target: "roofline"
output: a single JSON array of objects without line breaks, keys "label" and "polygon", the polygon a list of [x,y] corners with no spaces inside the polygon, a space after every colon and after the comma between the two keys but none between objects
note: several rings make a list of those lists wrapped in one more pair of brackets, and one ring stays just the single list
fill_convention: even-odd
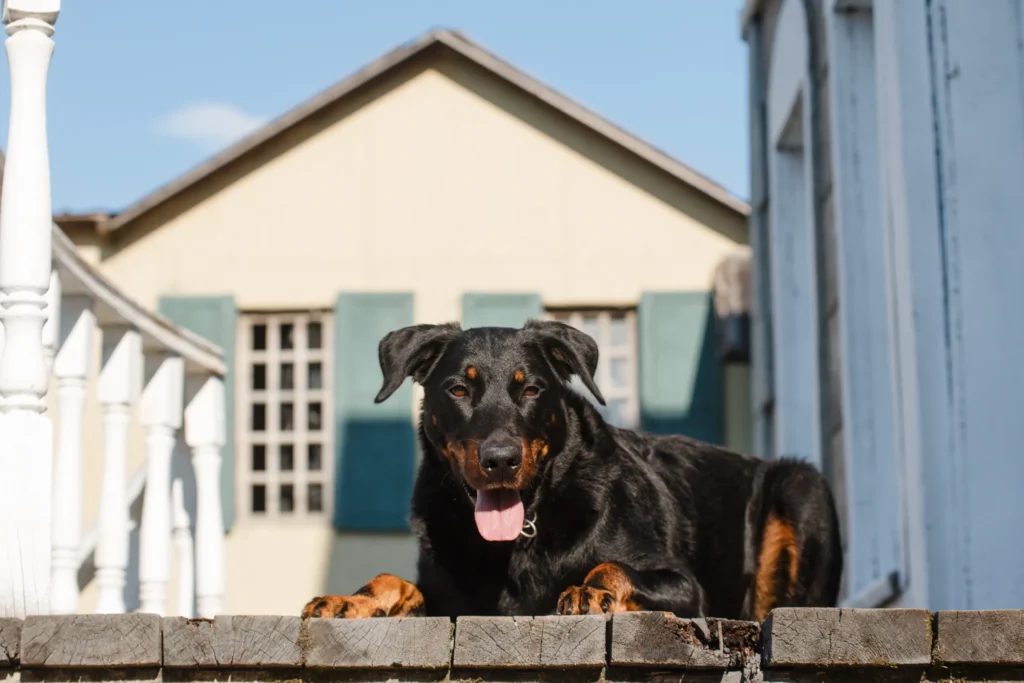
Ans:
[{"label": "roofline", "polygon": [[198,166],[161,187],[121,212],[98,224],[100,233],[107,236],[140,216],[183,192],[324,108],[333,104],[365,85],[434,45],[443,45],[643,159],[743,216],[749,215],[749,205],[715,182],[686,165],[521,71],[454,31],[439,28],[387,53],[333,86],[287,112]]},{"label": "roofline", "polygon": [[760,11],[764,0],[744,0],[744,4],[740,11],[739,18],[739,26],[741,38],[745,36],[746,30],[748,26],[755,17]]},{"label": "roofline", "polygon": [[[80,287],[92,301],[105,304],[121,322],[129,324],[142,335],[144,347],[149,340],[155,341],[161,349],[179,355],[187,362],[219,377],[223,377],[227,372],[222,349],[199,335],[175,324],[164,317],[148,310],[110,281],[92,265],[82,258],[75,244],[63,231],[56,221],[51,218],[51,254],[52,266],[60,275],[63,281],[62,290],[67,295],[70,289],[77,291]],[[0,149],[0,190],[6,167],[6,154]]]}]

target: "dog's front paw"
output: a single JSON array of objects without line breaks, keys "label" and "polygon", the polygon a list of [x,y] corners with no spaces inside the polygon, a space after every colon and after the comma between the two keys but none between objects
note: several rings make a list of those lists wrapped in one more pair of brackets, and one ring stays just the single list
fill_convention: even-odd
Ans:
[{"label": "dog's front paw", "polygon": [[383,574],[376,577],[351,596],[331,596],[317,597],[308,602],[301,612],[302,618],[360,618],[406,616],[421,616],[426,613],[423,596],[415,585],[389,574]]},{"label": "dog's front paw", "polygon": [[556,613],[560,615],[574,615],[594,613],[608,613],[643,610],[635,599],[633,583],[626,569],[615,563],[604,563],[599,565],[586,576],[582,585],[571,587],[562,592],[557,604]]},{"label": "dog's front paw", "polygon": [[575,615],[605,613],[621,611],[627,611],[610,591],[585,585],[571,587],[562,592],[557,604],[556,615]]},{"label": "dog's front paw", "polygon": [[359,618],[382,617],[388,616],[387,611],[380,606],[375,598],[358,595],[351,596],[329,596],[317,597],[308,602],[301,612],[302,618]]}]

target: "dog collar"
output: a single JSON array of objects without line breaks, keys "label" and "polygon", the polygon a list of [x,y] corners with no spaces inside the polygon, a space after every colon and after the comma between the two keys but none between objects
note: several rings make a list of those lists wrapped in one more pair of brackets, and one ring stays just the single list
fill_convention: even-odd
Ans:
[{"label": "dog collar", "polygon": [[537,516],[534,512],[533,518],[525,521],[523,528],[520,533],[520,536],[529,539],[534,538],[537,534],[536,522]]}]

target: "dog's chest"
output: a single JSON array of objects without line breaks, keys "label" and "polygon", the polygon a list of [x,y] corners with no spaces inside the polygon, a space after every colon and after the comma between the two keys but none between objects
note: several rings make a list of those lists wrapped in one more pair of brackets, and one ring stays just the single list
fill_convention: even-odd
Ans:
[{"label": "dog's chest", "polygon": [[552,572],[556,564],[545,552],[543,547],[528,540],[524,542],[519,542],[509,558],[505,580],[498,602],[499,613],[513,615],[530,615],[551,613],[556,606],[558,578]]}]

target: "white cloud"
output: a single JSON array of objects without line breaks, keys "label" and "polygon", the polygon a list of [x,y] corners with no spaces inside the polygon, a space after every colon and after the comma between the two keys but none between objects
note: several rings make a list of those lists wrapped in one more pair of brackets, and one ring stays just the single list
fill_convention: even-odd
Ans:
[{"label": "white cloud", "polygon": [[226,103],[209,102],[185,105],[156,122],[155,131],[161,135],[191,142],[201,147],[206,151],[214,151],[231,144],[266,124],[268,119],[261,116],[250,114],[233,105]]}]

